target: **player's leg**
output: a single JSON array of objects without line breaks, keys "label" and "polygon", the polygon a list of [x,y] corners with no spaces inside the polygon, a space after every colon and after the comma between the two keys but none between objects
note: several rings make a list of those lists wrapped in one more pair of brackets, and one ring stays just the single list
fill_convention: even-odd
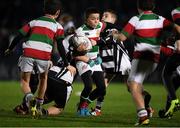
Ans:
[{"label": "player's leg", "polygon": [[[171,105],[171,100],[172,102],[171,96],[168,94],[166,102],[166,105],[164,109],[159,110],[159,117],[162,118],[171,118],[171,115],[167,115],[167,117],[165,114],[169,109]],[[174,73],[172,77],[172,84],[174,87],[175,91],[179,88],[180,84],[180,79],[179,81],[180,77],[179,74],[175,73]],[[180,105],[177,105],[177,108],[176,106],[175,111],[180,109]]]},{"label": "player's leg", "polygon": [[[180,78],[179,74],[175,73],[172,78],[172,81],[175,91],[177,91],[180,85]],[[171,104],[171,96],[169,95],[168,94],[167,99],[165,110],[167,111],[169,108]],[[180,106],[179,105],[179,107],[180,107]]]},{"label": "player's leg", "polygon": [[[30,113],[28,112],[29,108],[27,104],[26,98],[26,94],[23,98],[23,99],[21,104],[16,106],[13,110],[14,111],[18,114],[20,114],[24,115]],[[33,94],[36,92],[39,81],[38,76],[38,74],[31,74],[30,81],[29,85],[32,93]]]},{"label": "player's leg", "polygon": [[31,91],[34,95],[36,91],[39,83],[39,79],[38,74],[31,74],[30,81],[29,86],[30,84],[30,86]]},{"label": "player's leg", "polygon": [[[94,81],[96,85],[96,89],[92,91],[90,95],[89,96],[89,102],[91,102],[98,98],[100,98],[100,97],[104,99],[104,97],[106,93],[106,89],[104,79],[103,72],[101,71],[95,71],[92,76]],[[94,111],[91,112],[92,115],[97,116],[101,115],[102,100],[103,101],[102,99],[100,104],[97,104],[97,105]]]},{"label": "player's leg", "polygon": [[108,86],[113,78],[115,77],[115,74],[108,73],[104,73],[105,86],[108,87]]},{"label": "player's leg", "polygon": [[50,61],[35,59],[35,64],[37,65],[35,65],[37,68],[38,73],[39,71],[39,85],[37,95],[37,97],[31,101],[30,106],[31,106],[30,110],[31,108],[31,113],[33,117],[37,117],[42,115],[42,110],[41,112],[43,101],[44,103],[44,97],[47,86],[48,68],[49,69],[51,63]]},{"label": "player's leg", "polygon": [[[173,78],[173,84],[174,86],[176,92],[180,86],[180,74],[176,74]],[[175,108],[176,110],[174,111],[179,110],[180,110],[180,103],[179,105],[178,103],[177,108]]]},{"label": "player's leg", "polygon": [[143,86],[142,84],[146,76],[150,74],[157,66],[157,63],[152,62],[150,61],[135,59],[133,59],[132,64],[132,66],[130,74],[128,78],[128,88],[132,96],[132,98],[135,104],[137,111],[138,121],[139,122],[134,125],[144,125],[149,124],[148,114],[146,108],[145,110],[144,98],[142,93],[143,91]]},{"label": "player's leg", "polygon": [[128,87],[130,91],[134,102],[136,106],[138,118],[138,123],[137,125],[143,124],[147,124],[149,123],[147,110],[145,108],[144,103],[144,99],[142,93],[142,89],[143,89],[141,84],[138,83],[134,81],[129,82],[131,81],[128,82]]},{"label": "player's leg", "polygon": [[[69,99],[72,92],[72,88],[71,85],[62,80],[63,81],[56,81],[50,78],[48,78],[48,85],[46,93],[47,99],[51,98],[50,97],[54,99],[51,100],[54,100],[55,104],[55,105],[48,107],[44,114],[49,115],[57,115],[61,113],[64,109],[66,104]],[[52,91],[49,91],[50,90]],[[52,96],[53,94],[53,97]]]},{"label": "player's leg", "polygon": [[88,104],[89,104],[87,100],[91,91],[92,91],[92,87],[93,83],[91,76],[92,76],[92,72],[93,71],[89,70],[87,71],[81,75],[81,78],[83,82],[84,86],[84,88],[82,92],[81,91],[80,101],[78,107],[78,115],[83,116],[90,115],[88,109]]},{"label": "player's leg", "polygon": [[33,70],[33,66],[34,60],[32,58],[24,57],[20,57],[19,60],[19,65],[21,73],[20,75],[21,83],[21,88],[24,94],[25,94],[24,99],[26,103],[26,106],[29,107],[30,100],[33,98],[33,95],[31,91],[30,84],[29,86],[30,81],[31,73]]},{"label": "player's leg", "polygon": [[163,78],[163,82],[167,89],[168,93],[171,98],[171,104],[169,108],[165,114],[165,116],[172,116],[174,111],[174,110],[179,103],[179,100],[177,98],[175,89],[172,81],[174,72],[176,72],[176,69],[179,63],[178,64],[177,60],[180,59],[180,57],[176,55],[171,56],[169,59],[168,59],[166,64],[163,70],[162,76]]},{"label": "player's leg", "polygon": [[[91,114],[95,116],[100,116],[101,114],[101,108],[103,104],[104,98],[104,96],[100,96],[99,98],[98,96],[96,103],[96,107],[93,109],[92,110]],[[105,74],[105,78],[104,79],[106,88],[107,88],[110,82],[115,76],[114,74],[107,73],[103,73]]]},{"label": "player's leg", "polygon": [[150,103],[151,97],[150,93],[145,90],[142,91],[144,92],[142,92],[144,97],[145,109],[146,109],[148,113],[148,117],[152,117],[154,112],[154,109],[149,105]]}]

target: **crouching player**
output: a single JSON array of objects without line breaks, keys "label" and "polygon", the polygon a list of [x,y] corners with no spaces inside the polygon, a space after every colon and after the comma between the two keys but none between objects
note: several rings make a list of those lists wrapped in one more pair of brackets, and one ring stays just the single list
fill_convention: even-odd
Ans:
[{"label": "crouching player", "polygon": [[[47,110],[43,109],[42,109],[41,113],[36,114],[39,115],[56,115],[60,114],[63,110],[69,98],[72,91],[72,83],[74,79],[75,73],[76,75],[76,69],[72,75],[70,72],[66,67],[57,65],[59,66],[55,66],[51,67],[48,73],[47,88],[44,99],[44,104],[50,103],[50,102],[54,101],[55,103],[54,105],[47,108]],[[22,104],[15,107],[14,111],[18,114],[28,114],[28,105],[24,97]],[[31,74],[30,87],[33,93],[36,91],[38,83],[38,78],[36,74],[33,74],[32,76]],[[33,105],[33,102],[32,103]]]}]

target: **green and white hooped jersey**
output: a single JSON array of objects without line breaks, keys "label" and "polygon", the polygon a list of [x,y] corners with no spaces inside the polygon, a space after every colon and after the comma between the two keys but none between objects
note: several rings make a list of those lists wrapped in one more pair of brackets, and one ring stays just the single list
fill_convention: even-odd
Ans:
[{"label": "green and white hooped jersey", "polygon": [[20,29],[19,31],[25,36],[28,35],[28,40],[24,43],[23,44],[23,55],[27,57],[35,58],[37,59],[48,60],[51,58],[51,54],[54,40],[57,40],[64,37],[64,31],[62,26],[57,22],[53,19],[43,16],[31,21]]},{"label": "green and white hooped jersey", "polygon": [[[95,29],[93,29],[89,27],[85,24],[84,24],[76,30],[77,33],[81,33],[86,34],[84,35],[88,37],[88,38],[96,41],[99,40],[100,36],[100,32],[102,32],[105,26],[105,24],[101,22],[99,22],[99,23]],[[92,59],[96,58],[99,52],[99,46],[95,45],[97,46],[92,46],[92,49],[85,55],[91,58]]]}]

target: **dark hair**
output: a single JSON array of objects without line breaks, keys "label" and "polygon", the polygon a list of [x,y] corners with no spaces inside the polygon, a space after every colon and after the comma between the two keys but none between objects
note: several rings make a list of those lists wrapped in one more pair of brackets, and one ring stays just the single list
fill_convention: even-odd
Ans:
[{"label": "dark hair", "polygon": [[155,7],[155,5],[154,0],[137,0],[137,7],[142,10],[145,11],[149,10],[153,10]]},{"label": "dark hair", "polygon": [[99,13],[100,15],[100,12],[97,8],[93,7],[89,7],[91,8],[88,8],[85,12],[84,16],[85,20],[88,19],[89,15],[93,14],[94,13]]},{"label": "dark hair", "polygon": [[111,9],[107,9],[103,12],[108,12],[114,15],[114,16],[117,20],[118,15],[117,15],[116,11],[115,11]]},{"label": "dark hair", "polygon": [[61,4],[60,0],[45,0],[44,3],[44,12],[45,14],[49,14],[53,15],[54,14],[59,10],[61,9]]}]

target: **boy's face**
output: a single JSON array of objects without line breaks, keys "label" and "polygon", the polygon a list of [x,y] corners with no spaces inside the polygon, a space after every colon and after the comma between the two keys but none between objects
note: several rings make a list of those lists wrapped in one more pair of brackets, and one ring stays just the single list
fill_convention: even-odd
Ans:
[{"label": "boy's face", "polygon": [[105,22],[106,22],[114,24],[116,20],[112,13],[108,12],[104,12],[101,20]]},{"label": "boy's face", "polygon": [[94,14],[90,14],[86,21],[87,25],[88,25],[93,28],[97,28],[96,27],[98,24],[100,20],[100,14],[98,13],[92,13]]}]

